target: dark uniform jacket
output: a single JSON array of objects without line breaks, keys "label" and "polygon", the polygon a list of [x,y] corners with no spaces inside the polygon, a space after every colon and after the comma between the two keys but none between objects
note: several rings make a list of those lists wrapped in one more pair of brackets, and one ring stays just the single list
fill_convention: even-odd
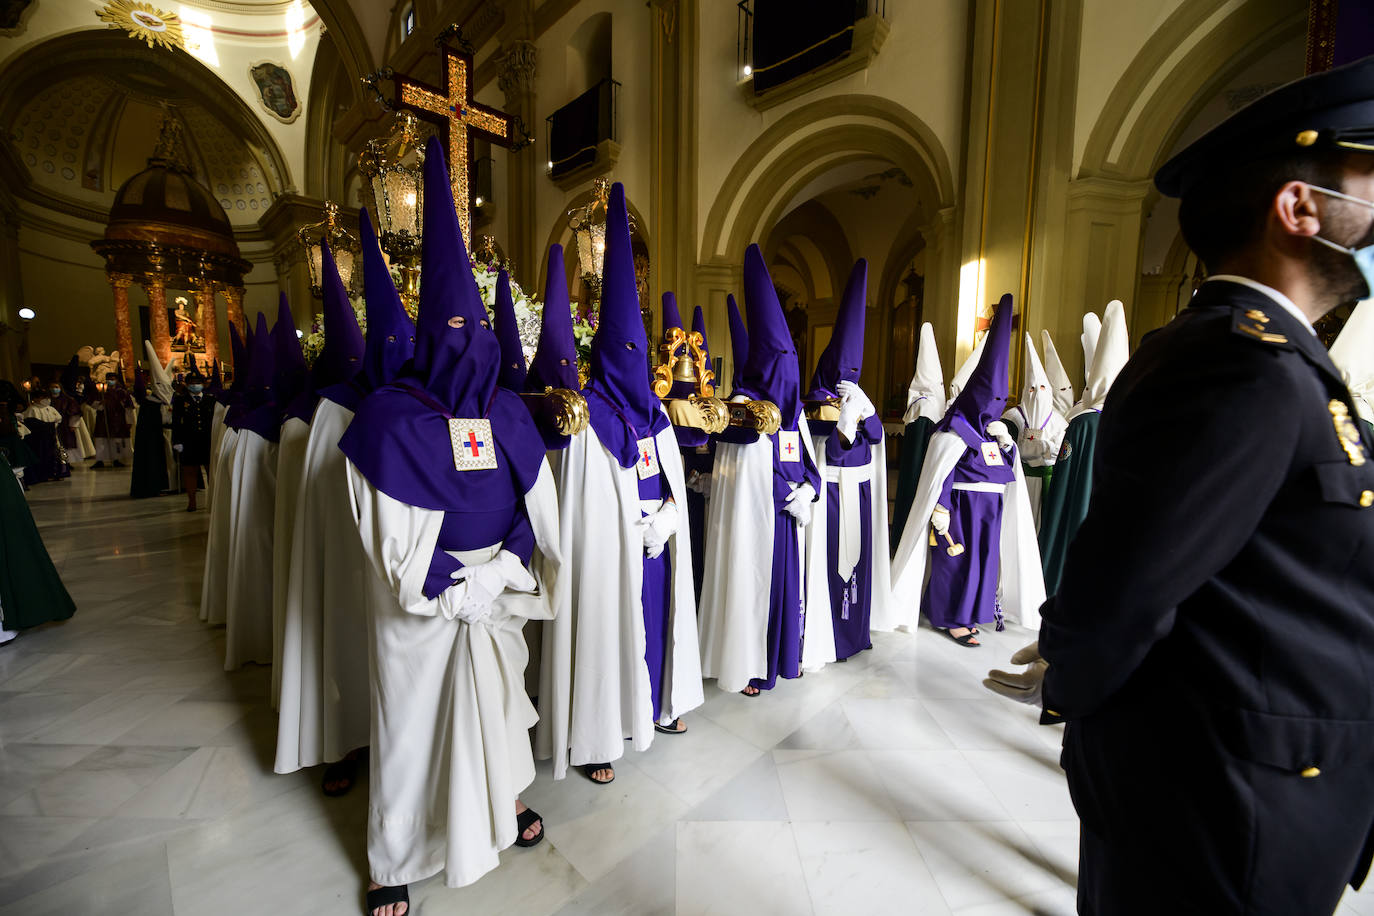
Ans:
[{"label": "dark uniform jacket", "polygon": [[188,393],[180,393],[173,399],[172,442],[184,446],[180,458],[183,466],[208,465],[214,413],[216,402],[211,395],[204,392],[198,400]]},{"label": "dark uniform jacket", "polygon": [[1348,881],[1358,885],[1368,869],[1374,814],[1374,456],[1339,373],[1314,335],[1271,297],[1238,283],[1206,282],[1184,313],[1145,341],[1113,385],[1101,418],[1090,509],[1069,552],[1060,590],[1044,605],[1040,649],[1049,666],[1044,685],[1045,720],[1067,721],[1063,762],[1084,829],[1079,894],[1082,913],[1330,914]]}]

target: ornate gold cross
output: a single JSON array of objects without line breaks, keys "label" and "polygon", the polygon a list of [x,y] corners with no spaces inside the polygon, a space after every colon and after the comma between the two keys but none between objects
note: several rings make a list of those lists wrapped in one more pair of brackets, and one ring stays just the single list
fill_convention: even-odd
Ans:
[{"label": "ornate gold cross", "polygon": [[471,247],[471,211],[472,203],[471,178],[475,163],[474,142],[478,135],[504,146],[510,146],[512,119],[504,113],[475,102],[472,95],[471,75],[473,68],[471,55],[445,46],[443,54],[446,89],[441,90],[401,76],[396,77],[400,105],[413,110],[420,116],[439,124],[446,134],[446,147],[454,201],[465,243]]}]

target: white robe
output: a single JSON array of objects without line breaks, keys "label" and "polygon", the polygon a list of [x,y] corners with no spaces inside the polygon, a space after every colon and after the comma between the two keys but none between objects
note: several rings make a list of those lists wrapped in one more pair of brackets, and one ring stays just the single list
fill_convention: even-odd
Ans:
[{"label": "white robe", "polygon": [[[543,626],[540,680],[540,721],[536,733],[536,755],[541,759],[553,756],[554,779],[564,778],[568,766],[617,761],[624,753],[627,738],[637,752],[649,749],[654,739],[651,685],[645,660],[646,642],[642,604],[644,542],[638,523],[642,515],[636,470],[623,468],[589,428],[575,436],[561,456],[556,482],[560,503],[560,533],[564,554],[554,621]],[[680,526],[666,544],[672,575],[660,723],[665,725],[703,703],[684,471],[675,433],[670,425],[655,437],[660,467],[678,507]]]},{"label": "white robe", "polygon": [[356,529],[350,502],[346,460],[337,445],[353,416],[353,411],[325,398],[320,400],[311,422],[304,457],[304,474],[296,505],[293,530],[289,537],[290,558],[280,668],[280,697],[275,772],[282,773],[341,759],[350,751],[369,744],[371,704],[368,689],[368,608],[396,603],[385,583],[373,574]]},{"label": "white robe", "polygon": [[[718,442],[713,470],[712,493],[708,505],[706,554],[699,619],[702,676],[717,679],[718,688],[734,693],[743,690],[753,678],[767,678],[768,651],[767,638],[776,512],[773,494],[774,440],[764,436],[749,444]],[[831,629],[827,659],[823,633],[818,639],[804,638],[802,669],[813,669],[834,660],[833,633]],[[800,593],[805,604],[808,566],[806,535],[815,526],[814,503],[811,529],[796,525],[801,573]],[[827,600],[825,615],[805,615],[805,637],[811,637],[823,616],[825,629],[831,628]],[[804,417],[797,422],[803,447],[815,458],[812,439]]]},{"label": "white robe", "polygon": [[70,466],[75,466],[77,462],[87,460],[95,456],[95,446],[82,417],[73,416],[64,418],[64,423],[72,430],[76,440],[76,446],[74,450],[69,450],[68,462]]},{"label": "white robe", "polygon": [[[917,621],[914,609],[898,607],[891,599],[891,574],[888,550],[884,545],[890,544],[885,443],[871,445],[872,459],[866,466],[850,468],[830,467],[826,459],[825,446],[828,435],[813,436],[814,453],[823,484],[821,498],[817,501],[807,543],[808,607],[832,609],[829,587],[828,527],[831,523],[826,484],[839,483],[841,511],[847,516],[840,521],[841,553],[836,566],[849,565],[849,572],[840,567],[836,571],[846,580],[861,550],[862,538],[859,493],[863,481],[870,482],[870,527],[872,548],[870,629],[880,631],[913,630]],[[833,618],[827,632],[812,632],[812,619],[824,616],[819,613],[808,614],[805,649],[808,657],[817,641],[821,643],[814,651],[830,653],[828,657],[811,658],[812,663],[835,661]]]},{"label": "white robe", "polygon": [[209,459],[206,470],[207,474],[206,487],[204,492],[205,508],[213,510],[214,496],[218,489],[219,479],[217,475],[221,444],[228,429],[224,424],[224,418],[228,410],[223,404],[216,402],[212,416],[211,427]]},{"label": "white robe", "polygon": [[268,665],[272,660],[272,600],[273,530],[278,446],[246,428],[239,432],[233,452],[229,506],[228,572],[226,582],[226,648],[225,671],[233,671],[248,661]]},{"label": "white robe", "polygon": [[212,625],[223,625],[227,618],[227,591],[230,559],[229,546],[230,542],[231,500],[233,489],[232,468],[239,435],[238,431],[224,426],[216,445],[212,445],[212,470],[210,482],[211,498],[205,564],[203,576],[200,620]]},{"label": "white robe", "polygon": [[[370,879],[384,886],[411,884],[444,870],[447,886],[469,885],[499,864],[498,854],[518,837],[514,802],[535,776],[528,731],[538,718],[523,685],[528,653],[522,630],[527,620],[549,618],[554,611],[549,595],[557,586],[559,517],[552,478],[546,464],[524,501],[537,546],[529,568],[539,586],[533,594],[505,591],[496,599],[491,616],[476,626],[453,616],[466,594],[465,582],[449,587],[436,599],[425,598],[422,591],[445,513],[405,505],[373,488],[350,462],[347,471],[352,511],[373,571],[385,581],[393,598],[387,606],[372,609],[373,716],[368,851]],[[500,545],[452,554],[467,566],[485,562],[499,552]]]},{"label": "white robe", "polygon": [[[1033,631],[1040,626],[1039,609],[1046,596],[1036,534],[1018,453],[1010,462],[1015,472],[1015,480],[1007,485],[1003,495],[1000,540],[1000,570],[998,594],[1005,618]],[[920,611],[927,571],[930,519],[944,483],[967,448],[963,440],[954,432],[940,431],[932,435],[910,513],[892,563],[892,600],[898,607],[909,608],[913,619]]]},{"label": "white robe", "polygon": [[273,521],[272,602],[273,641],[272,645],[271,704],[274,709],[278,708],[281,686],[283,633],[285,628],[288,579],[292,561],[293,535],[304,473],[307,442],[310,434],[310,424],[296,417],[290,417],[283,422],[278,443],[276,481]]}]

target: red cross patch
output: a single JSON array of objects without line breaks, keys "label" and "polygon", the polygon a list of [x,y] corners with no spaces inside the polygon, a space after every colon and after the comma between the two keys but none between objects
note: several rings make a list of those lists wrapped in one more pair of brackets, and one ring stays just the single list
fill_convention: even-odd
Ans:
[{"label": "red cross patch", "polygon": [[800,431],[783,431],[778,434],[779,461],[790,463],[802,461],[802,447],[800,437]]},{"label": "red cross patch", "polygon": [[459,471],[493,469],[498,467],[493,433],[490,421],[486,419],[449,419],[448,422],[455,467]]},{"label": "red cross patch", "polygon": [[658,475],[660,470],[655,438],[647,437],[637,442],[638,456],[636,464],[639,479],[646,479]]}]

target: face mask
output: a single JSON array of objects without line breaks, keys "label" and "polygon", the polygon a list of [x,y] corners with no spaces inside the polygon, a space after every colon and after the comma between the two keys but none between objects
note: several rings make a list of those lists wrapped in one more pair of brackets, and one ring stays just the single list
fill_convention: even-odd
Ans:
[{"label": "face mask", "polygon": [[[1359,298],[1363,299],[1374,293],[1374,244],[1358,248],[1349,248],[1315,235],[1313,240],[1332,249],[1349,255],[1353,258],[1356,267],[1366,284],[1366,290]],[[1374,209],[1374,202],[1310,184],[1313,190],[1331,197]]]},{"label": "face mask", "polygon": [[203,386],[198,384],[192,384],[187,387],[189,391],[194,394],[200,394],[203,390]]},{"label": "face mask", "polygon": [[61,395],[61,387],[53,387],[49,389],[50,395],[54,397]]}]

